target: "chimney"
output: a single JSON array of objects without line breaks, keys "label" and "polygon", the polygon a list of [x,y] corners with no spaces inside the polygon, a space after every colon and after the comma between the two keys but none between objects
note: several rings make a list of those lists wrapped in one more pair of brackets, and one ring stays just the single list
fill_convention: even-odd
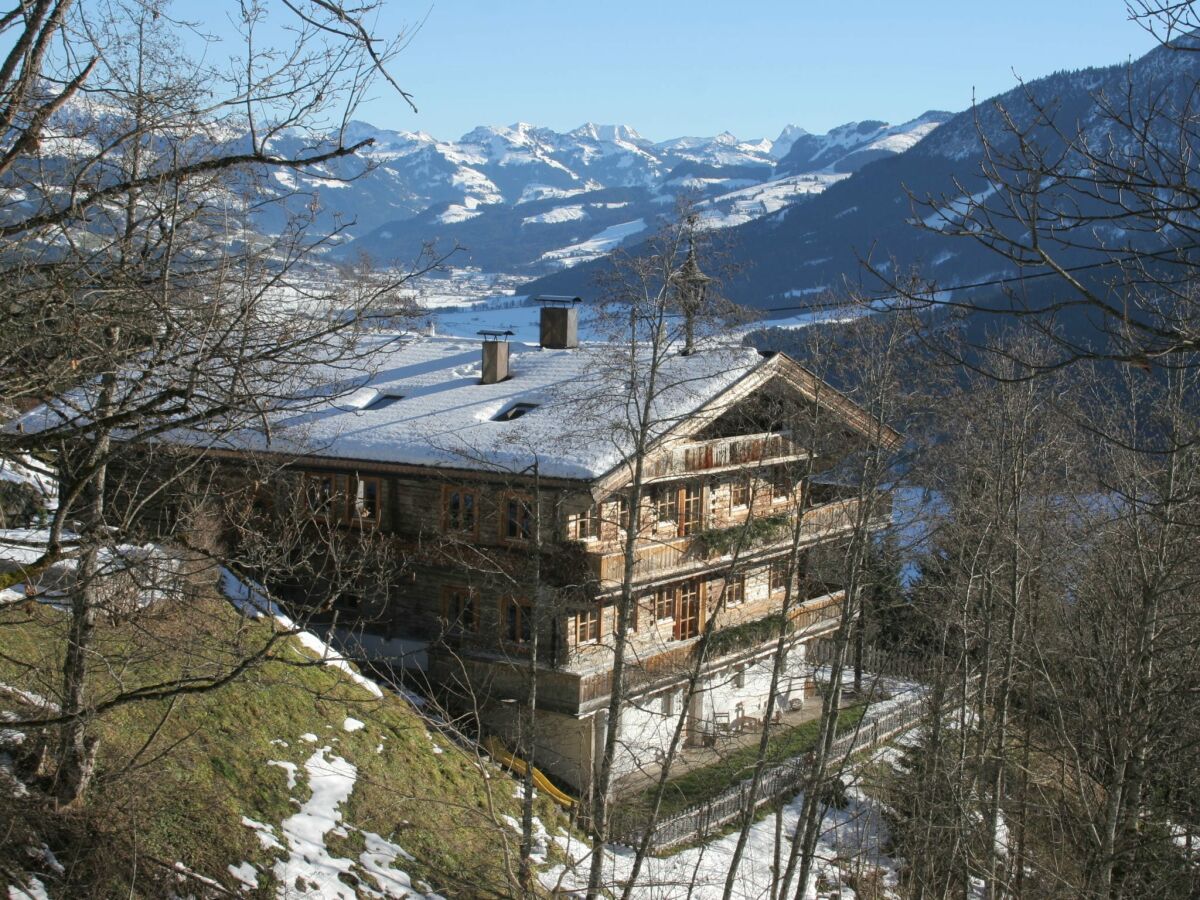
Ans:
[{"label": "chimney", "polygon": [[535,298],[535,302],[541,304],[540,323],[540,345],[546,349],[572,349],[578,347],[578,305],[582,299],[578,297],[551,295],[542,295]]},{"label": "chimney", "polygon": [[497,383],[510,378],[509,365],[509,352],[510,346],[507,339],[515,333],[509,330],[503,331],[482,330],[477,333],[484,337],[482,348],[482,374],[480,383],[485,385]]}]

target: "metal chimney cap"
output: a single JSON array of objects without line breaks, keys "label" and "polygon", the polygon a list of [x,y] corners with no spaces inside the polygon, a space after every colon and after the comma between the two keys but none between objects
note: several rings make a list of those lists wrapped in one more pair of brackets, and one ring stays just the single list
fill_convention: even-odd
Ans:
[{"label": "metal chimney cap", "polygon": [[511,330],[494,330],[486,329],[477,331],[478,334],[484,337],[485,342],[490,341],[498,341],[503,340],[507,341],[508,337],[514,336],[515,332]]},{"label": "metal chimney cap", "polygon": [[582,302],[582,298],[577,296],[561,295],[539,295],[533,298],[534,302],[544,304],[568,306],[574,304],[578,304]]}]

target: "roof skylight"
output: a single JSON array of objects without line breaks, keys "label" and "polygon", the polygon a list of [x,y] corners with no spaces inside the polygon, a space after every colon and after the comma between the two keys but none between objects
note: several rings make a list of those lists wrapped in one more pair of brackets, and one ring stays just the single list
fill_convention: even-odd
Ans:
[{"label": "roof skylight", "polygon": [[403,395],[395,394],[381,394],[364,407],[364,410],[376,410],[386,408],[403,399]]},{"label": "roof skylight", "polygon": [[517,402],[502,410],[493,417],[493,421],[513,421],[523,416],[527,413],[537,408],[538,404],[523,402]]}]

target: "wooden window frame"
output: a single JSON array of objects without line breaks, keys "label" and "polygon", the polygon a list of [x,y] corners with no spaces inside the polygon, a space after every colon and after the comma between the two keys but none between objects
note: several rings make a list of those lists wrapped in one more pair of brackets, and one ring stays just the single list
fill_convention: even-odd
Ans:
[{"label": "wooden window frame", "polygon": [[328,519],[340,523],[348,520],[351,481],[350,476],[345,473],[331,472],[305,471],[303,475],[303,483],[309,510],[316,514],[324,513]]},{"label": "wooden window frame", "polygon": [[[676,610],[674,622],[673,635],[674,640],[688,640],[699,636],[703,626],[705,601],[705,582],[698,578],[678,583]],[[689,589],[694,589],[695,605],[694,613],[685,611],[685,604],[690,603]]]},{"label": "wooden window frame", "polygon": [[769,592],[771,595],[786,592],[788,576],[786,559],[778,559],[771,561],[768,565],[768,584]]},{"label": "wooden window frame", "polygon": [[599,644],[603,634],[603,609],[598,603],[592,607],[574,614],[575,646],[581,646]]},{"label": "wooden window frame", "polygon": [[616,511],[614,518],[619,532],[623,531],[627,533],[630,526],[630,499],[627,494],[622,493],[615,495],[614,500]]},{"label": "wooden window frame", "polygon": [[[355,521],[378,524],[382,517],[383,495],[383,480],[380,476],[360,475],[356,473],[350,482],[352,489],[348,495],[348,516]],[[374,509],[368,516],[362,513],[363,486],[373,484],[375,490]]]},{"label": "wooden window frame", "polygon": [[[447,485],[443,487],[442,498],[442,533],[469,536],[477,539],[480,532],[480,489],[472,487]],[[473,521],[470,528],[453,527],[452,522],[452,499],[456,494],[462,497],[471,497],[472,514]]]},{"label": "wooden window frame", "polygon": [[[469,633],[478,633],[480,629],[480,607],[478,591],[466,585],[444,585],[441,594],[441,618],[447,628]],[[461,622],[463,609],[452,609],[452,605],[470,609],[470,622]],[[464,602],[454,600],[455,597],[461,597]]]},{"label": "wooden window frame", "polygon": [[[730,483],[730,510],[737,510],[749,508],[753,492],[751,488],[751,480],[750,476],[744,476],[733,479]],[[744,498],[739,503],[738,499],[739,493],[744,494]]]},{"label": "wooden window frame", "polygon": [[725,578],[724,597],[725,606],[739,605],[745,602],[746,577],[744,573],[727,573]]},{"label": "wooden window frame", "polygon": [[[589,541],[601,539],[602,519],[600,512],[600,504],[594,503],[584,511],[569,514],[567,523],[568,539],[578,541]],[[583,523],[587,523],[585,528],[580,528]]]},{"label": "wooden window frame", "polygon": [[[521,597],[505,596],[500,599],[500,634],[502,642],[510,646],[527,647],[532,641],[532,605],[529,600]],[[510,610],[515,610],[515,615],[511,630],[509,614]],[[515,631],[515,636],[511,636],[511,631]]]},{"label": "wooden window frame", "polygon": [[[532,498],[528,494],[510,493],[503,495],[502,500],[499,533],[500,540],[507,543],[526,544],[533,538],[533,530],[536,525]],[[510,533],[510,527],[516,523],[518,534],[514,535]],[[516,504],[516,514],[518,518],[514,518],[512,506]]]},{"label": "wooden window frame", "polygon": [[[778,466],[772,474],[771,487],[771,500],[773,504],[789,501],[793,498],[798,482],[785,466]],[[787,489],[781,493],[781,488]]]},{"label": "wooden window frame", "polygon": [[674,620],[677,612],[679,589],[679,584],[662,585],[657,588],[651,598],[651,618],[656,623]]},{"label": "wooden window frame", "polygon": [[[657,526],[670,525],[678,531],[679,513],[679,489],[677,485],[657,485],[654,489],[653,499],[655,510],[655,521]],[[665,514],[665,510],[669,511],[669,514]]]},{"label": "wooden window frame", "polygon": [[705,521],[704,498],[705,492],[703,483],[684,483],[679,487],[678,500],[678,536],[682,537],[694,535],[704,530]]}]

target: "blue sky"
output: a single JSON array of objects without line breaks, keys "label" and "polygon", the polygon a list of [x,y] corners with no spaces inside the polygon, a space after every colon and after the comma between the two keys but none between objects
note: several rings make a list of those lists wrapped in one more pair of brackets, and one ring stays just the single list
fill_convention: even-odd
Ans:
[{"label": "blue sky", "polygon": [[[420,113],[414,114],[381,87],[358,117],[383,127],[425,131],[441,138],[456,138],[477,124],[508,124],[521,120],[565,131],[587,121],[628,124],[655,141],[686,134],[710,135],[726,129],[742,138],[775,137],[786,123],[818,132],[850,120],[876,117],[897,123],[931,108],[958,110],[1016,85],[1015,76],[1031,79],[1059,70],[1120,62],[1147,52],[1153,40],[1129,20],[1122,0],[841,0],[740,0],[436,0],[417,3],[386,0],[378,30],[387,34],[422,23],[393,67],[398,81],[414,94]],[[175,9],[197,19],[214,8],[202,0],[180,0]]]}]

